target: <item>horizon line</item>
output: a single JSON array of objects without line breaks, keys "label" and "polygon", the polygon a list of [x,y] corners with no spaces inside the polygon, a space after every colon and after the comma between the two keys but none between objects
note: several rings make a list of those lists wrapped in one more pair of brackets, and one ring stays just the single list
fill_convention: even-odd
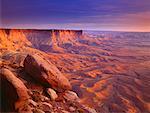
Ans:
[{"label": "horizon line", "polygon": [[133,32],[138,33],[150,33],[150,31],[134,31],[120,30],[105,30],[91,29],[75,29],[69,28],[71,29],[67,28],[14,28],[6,27],[8,28],[2,27],[0,27],[0,29],[8,29],[21,30],[76,30],[80,31],[78,30],[82,31],[80,30],[85,31],[93,31],[97,32],[95,31],[100,32],[132,32],[135,33]]}]

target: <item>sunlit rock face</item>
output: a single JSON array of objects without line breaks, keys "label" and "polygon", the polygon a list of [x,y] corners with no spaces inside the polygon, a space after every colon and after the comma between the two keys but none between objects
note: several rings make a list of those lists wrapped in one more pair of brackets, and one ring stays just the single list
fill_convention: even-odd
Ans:
[{"label": "sunlit rock face", "polygon": [[60,47],[66,47],[71,46],[71,45],[76,43],[80,36],[82,36],[82,31],[80,30],[20,30],[14,29],[16,30],[6,29],[1,29],[0,32],[1,45],[0,46],[5,46],[7,48],[9,45],[9,48],[19,48],[25,46],[31,46],[40,50],[47,51],[59,51],[64,50]]},{"label": "sunlit rock face", "polygon": [[58,31],[56,30],[55,32],[55,30],[51,32],[52,34],[52,47],[55,47],[52,49],[57,49],[58,47],[62,47],[73,46],[71,45],[76,44],[77,41],[82,34],[82,31],[68,31],[70,30],[66,31],[61,31],[63,30]]},{"label": "sunlit rock face", "polygon": [[29,42],[22,30],[12,30],[6,29],[8,30],[2,30],[1,28],[0,33],[0,44],[1,48],[4,47],[2,48],[14,49],[23,48],[25,46],[31,46],[32,45],[30,41]]},{"label": "sunlit rock face", "polygon": [[78,30],[25,30],[23,31],[26,36],[27,39],[29,39],[35,48],[48,52],[52,51],[56,51],[59,52],[64,50],[61,47],[71,46],[72,44],[76,44],[75,43],[82,34],[82,31]]}]

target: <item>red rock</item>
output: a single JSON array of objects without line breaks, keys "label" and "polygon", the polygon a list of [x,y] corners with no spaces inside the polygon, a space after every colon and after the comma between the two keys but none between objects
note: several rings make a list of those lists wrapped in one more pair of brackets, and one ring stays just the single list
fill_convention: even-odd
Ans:
[{"label": "red rock", "polygon": [[79,98],[75,92],[71,91],[67,91],[63,94],[65,95],[63,96],[66,100],[71,101],[78,101],[79,99]]},{"label": "red rock", "polygon": [[49,88],[48,87],[47,92],[49,95],[51,99],[52,100],[56,100],[58,97],[57,93],[53,90],[53,89]]},{"label": "red rock", "polygon": [[36,54],[34,55],[27,55],[27,56],[24,61],[24,65],[25,71],[37,81],[47,87],[51,87],[59,92],[63,92],[62,91],[71,89],[71,86],[68,80],[65,76],[63,76],[61,72],[50,62]]},{"label": "red rock", "polygon": [[69,107],[70,112],[73,112],[77,109],[75,108],[71,106],[72,107]]},{"label": "red rock", "polygon": [[51,104],[46,102],[41,102],[43,103],[39,103],[38,105],[41,110],[45,112],[50,112],[52,109],[52,105]]},{"label": "red rock", "polygon": [[0,92],[2,92],[1,97],[2,106],[1,111],[4,112],[15,111],[19,110],[19,109],[24,107],[27,102],[28,98],[29,100],[29,95],[28,95],[26,86],[24,85],[22,81],[13,74],[10,70],[3,68],[1,69],[0,70],[0,75],[1,83],[0,90],[1,90]]}]

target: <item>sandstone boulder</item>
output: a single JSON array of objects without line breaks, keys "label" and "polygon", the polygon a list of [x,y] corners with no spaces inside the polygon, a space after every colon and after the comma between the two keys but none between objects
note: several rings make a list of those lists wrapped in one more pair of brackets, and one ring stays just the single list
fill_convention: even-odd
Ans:
[{"label": "sandstone boulder", "polygon": [[36,102],[32,100],[30,98],[28,102],[30,106],[35,107],[37,106],[37,102]]},{"label": "sandstone boulder", "polygon": [[77,108],[70,106],[72,107],[69,107],[70,112],[74,112],[76,109]]},{"label": "sandstone boulder", "polygon": [[49,89],[48,87],[47,92],[49,95],[51,99],[52,100],[56,100],[54,99],[58,98],[58,96],[54,90],[50,88]]},{"label": "sandstone boulder", "polygon": [[3,69],[0,69],[0,76],[1,84],[0,88],[1,96],[1,101],[2,105],[1,110],[3,112],[15,111],[19,110],[19,109],[24,107],[27,102],[28,98],[29,100],[29,95],[28,95],[26,86],[24,85],[22,81],[18,78],[9,70],[5,68],[1,68]]},{"label": "sandstone boulder", "polygon": [[50,62],[36,54],[32,55],[27,55],[27,56],[24,61],[24,65],[25,71],[37,81],[47,87],[51,87],[59,92],[63,92],[62,91],[71,89],[71,86],[68,80],[65,76],[63,76],[61,72]]},{"label": "sandstone boulder", "polygon": [[65,95],[63,96],[66,100],[71,101],[78,101],[79,99],[79,98],[75,92],[71,91],[67,91],[63,94]]}]

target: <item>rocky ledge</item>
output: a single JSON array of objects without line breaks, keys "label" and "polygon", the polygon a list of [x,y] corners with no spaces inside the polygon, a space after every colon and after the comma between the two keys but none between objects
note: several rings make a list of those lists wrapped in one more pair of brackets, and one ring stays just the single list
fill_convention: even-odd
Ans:
[{"label": "rocky ledge", "polygon": [[81,104],[79,98],[75,92],[71,91],[71,86],[68,79],[48,60],[42,55],[40,54],[36,54],[16,53],[12,52],[8,51],[10,52],[4,52],[0,54],[0,74],[1,84],[0,88],[1,96],[1,106],[0,111],[3,112],[9,112],[30,113],[95,113],[97,112],[93,109]]}]

